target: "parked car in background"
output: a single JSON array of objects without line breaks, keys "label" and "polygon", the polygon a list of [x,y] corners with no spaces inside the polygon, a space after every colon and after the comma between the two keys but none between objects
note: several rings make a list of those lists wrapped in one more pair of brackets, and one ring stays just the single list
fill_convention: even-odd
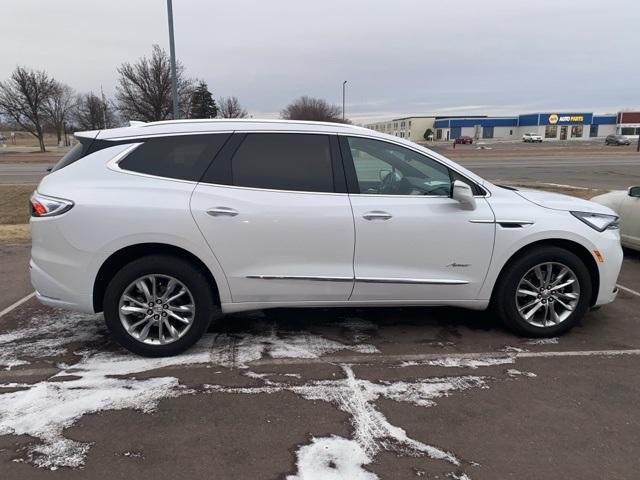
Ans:
[{"label": "parked car in background", "polygon": [[472,144],[473,142],[473,138],[469,136],[461,136],[457,138],[454,141],[455,144]]},{"label": "parked car in background", "polygon": [[543,141],[541,136],[539,134],[531,133],[524,133],[522,138],[523,142],[531,142],[531,143],[535,142],[539,142],[541,143]]},{"label": "parked car in background", "polygon": [[622,245],[633,249],[640,250],[640,186],[632,186],[626,191],[614,191],[592,198],[592,201],[608,207],[617,212],[620,217],[620,229]]},{"label": "parked car in background", "polygon": [[177,354],[195,343],[219,314],[269,308],[447,305],[480,310],[492,307],[499,318],[516,333],[528,336],[555,336],[570,330],[590,308],[614,301],[622,254],[616,214],[604,205],[561,195],[494,185],[439,154],[406,140],[350,125],[332,123],[248,120],[177,120],[75,134],[80,142],[44,177],[31,198],[31,278],[38,300],[47,305],[86,312],[104,312],[104,320],[117,341],[130,350],[150,357]]},{"label": "parked car in background", "polygon": [[631,143],[630,139],[624,135],[616,134],[610,134],[612,135],[608,135],[605,139],[605,145],[630,145]]}]

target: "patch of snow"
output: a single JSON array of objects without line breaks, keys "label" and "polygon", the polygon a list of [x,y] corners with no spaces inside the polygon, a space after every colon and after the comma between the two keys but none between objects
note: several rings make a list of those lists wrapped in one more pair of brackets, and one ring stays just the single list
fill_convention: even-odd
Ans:
[{"label": "patch of snow", "polygon": [[[63,370],[46,380],[23,386],[27,389],[0,394],[0,435],[30,435],[41,442],[27,448],[26,460],[39,467],[54,469],[61,467],[81,467],[84,463],[90,444],[69,440],[63,436],[63,431],[84,415],[106,410],[135,409],[146,413],[154,411],[161,399],[174,397],[194,392],[180,385],[177,378],[169,376],[147,379],[121,378],[166,367],[194,364],[216,364],[228,367],[246,367],[247,363],[269,355],[274,358],[317,358],[324,354],[345,349],[363,353],[371,353],[378,350],[367,344],[349,345],[307,333],[277,333],[273,329],[269,335],[205,335],[198,344],[183,355],[165,358],[145,358],[126,353],[97,353],[87,350],[80,361],[73,365],[60,364]],[[28,326],[0,336],[0,343],[5,359],[16,361],[18,356],[25,354],[38,357],[65,353],[65,345],[75,342],[88,342],[101,338],[103,321],[95,316],[71,314],[67,315],[34,317]],[[269,383],[262,374],[251,374],[255,377]],[[0,384],[0,387],[13,388],[14,384]],[[32,339],[33,335],[53,337]]]},{"label": "patch of snow", "polygon": [[362,448],[358,442],[335,436],[320,438],[313,438],[310,444],[300,447],[297,452],[297,460],[298,474],[287,476],[287,480],[376,480],[380,477],[366,470],[362,466],[370,463],[371,459]]},{"label": "patch of snow", "polygon": [[448,475],[446,476],[455,480],[471,480],[469,476],[464,473],[459,473],[454,472],[446,474]]},{"label": "patch of snow", "polygon": [[531,339],[526,342],[529,345],[539,345],[558,344],[559,340],[558,336],[553,338],[545,338]]},{"label": "patch of snow", "polygon": [[342,365],[346,378],[334,380],[320,380],[301,385],[270,382],[264,386],[256,387],[229,387],[218,385],[207,385],[207,390],[212,392],[249,394],[270,393],[289,391],[297,394],[308,400],[319,400],[331,403],[351,417],[351,422],[354,429],[353,439],[363,450],[368,457],[372,458],[381,450],[393,451],[400,454],[413,455],[426,455],[433,459],[444,460],[457,466],[461,461],[451,453],[408,437],[404,429],[390,424],[384,415],[376,409],[374,402],[382,397],[396,401],[412,403],[417,406],[428,407],[435,405],[434,399],[471,388],[487,388],[485,378],[473,376],[434,378],[424,379],[413,382],[374,382],[356,378],[351,367]]},{"label": "patch of snow", "polygon": [[215,337],[211,350],[212,362],[224,366],[232,368],[248,368],[247,364],[266,356],[273,358],[318,358],[326,354],[342,350],[348,350],[364,354],[379,353],[378,349],[372,345],[364,344],[349,345],[312,334],[301,332],[277,332],[273,328],[269,334],[247,334],[239,335],[223,334]]},{"label": "patch of snow", "polygon": [[17,366],[30,364],[25,358],[40,358],[51,357],[64,354],[67,350],[67,346],[73,343],[86,343],[100,339],[105,331],[104,322],[100,316],[56,311],[55,313],[40,315],[33,317],[26,326],[11,331],[0,335],[0,366],[10,369]]},{"label": "patch of snow", "polygon": [[431,360],[417,361],[406,361],[401,363],[399,367],[420,366],[425,366],[423,365],[434,366],[478,369],[476,368],[498,365],[514,363],[514,359],[511,357],[492,357],[474,358],[450,356]]},{"label": "patch of snow", "polygon": [[500,351],[508,353],[518,353],[527,352],[528,350],[523,348],[511,346],[505,346],[500,349]]},{"label": "patch of snow", "polygon": [[531,377],[529,378],[537,377],[536,373],[530,372],[525,372],[515,369],[509,369],[508,368],[507,373],[510,377],[522,376]]}]

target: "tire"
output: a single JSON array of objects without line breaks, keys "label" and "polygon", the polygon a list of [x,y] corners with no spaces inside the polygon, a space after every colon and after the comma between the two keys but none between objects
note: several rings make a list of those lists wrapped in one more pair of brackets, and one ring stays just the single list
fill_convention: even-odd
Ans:
[{"label": "tire", "polygon": [[[492,307],[503,323],[516,334],[529,337],[552,337],[565,333],[575,326],[584,315],[589,307],[592,291],[592,282],[587,268],[580,258],[565,249],[552,246],[544,246],[526,252],[522,255],[506,265],[495,287],[492,303]],[[540,291],[535,267],[546,264],[551,266],[552,275],[551,290]],[[554,284],[555,276],[560,276],[563,267],[569,270]],[[533,308],[539,306],[528,321],[524,318]],[[557,285],[563,285],[572,278],[575,280],[570,285],[557,289]],[[544,279],[548,270],[541,267]],[[569,301],[569,298],[577,293],[578,297]],[[563,305],[568,305],[572,309],[565,309]],[[530,280],[529,285],[524,280]],[[535,292],[538,296],[530,295]]]},{"label": "tire", "polygon": [[[213,317],[221,312],[215,303],[210,283],[204,273],[192,263],[178,257],[167,255],[150,255],[132,261],[116,273],[106,288],[103,306],[106,325],[117,342],[131,352],[148,357],[159,357],[176,355],[186,350],[198,341],[206,331]],[[139,288],[141,278],[148,289]],[[152,287],[155,281],[157,295],[153,295]],[[127,308],[127,313],[121,313],[121,307]],[[147,324],[147,337],[142,340]],[[127,293],[127,300],[122,296]],[[185,293],[179,294],[184,289]]]}]

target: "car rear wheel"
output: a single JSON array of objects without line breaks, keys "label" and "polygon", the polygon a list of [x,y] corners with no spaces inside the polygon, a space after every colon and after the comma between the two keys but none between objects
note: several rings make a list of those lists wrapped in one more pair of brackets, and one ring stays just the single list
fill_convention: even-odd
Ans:
[{"label": "car rear wheel", "polygon": [[104,315],[107,326],[118,343],[130,351],[141,355],[154,357],[175,355],[189,348],[204,334],[213,316],[218,310],[214,302],[210,284],[202,271],[191,263],[177,257],[162,255],[154,255],[141,258],[126,265],[115,275],[107,287],[104,299]]},{"label": "car rear wheel", "polygon": [[582,318],[589,306],[592,287],[590,275],[586,267],[580,258],[565,249],[549,246],[530,251],[511,263],[496,285],[494,299],[494,308],[505,325],[518,334],[531,337],[546,337],[559,335],[568,331]]}]

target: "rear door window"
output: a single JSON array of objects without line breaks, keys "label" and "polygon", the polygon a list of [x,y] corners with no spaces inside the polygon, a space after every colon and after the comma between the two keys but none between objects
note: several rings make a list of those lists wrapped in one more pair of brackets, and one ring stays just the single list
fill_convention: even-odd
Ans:
[{"label": "rear door window", "polygon": [[233,157],[231,163],[232,183],[237,186],[279,190],[318,192],[334,192],[330,144],[328,135],[316,134],[276,133],[252,133],[247,135]]},{"label": "rear door window", "polygon": [[199,181],[205,171],[225,142],[231,134],[220,134],[185,135],[161,137],[144,140],[143,144],[134,149],[126,158],[119,162],[119,167],[124,170],[157,176],[190,181]]}]

